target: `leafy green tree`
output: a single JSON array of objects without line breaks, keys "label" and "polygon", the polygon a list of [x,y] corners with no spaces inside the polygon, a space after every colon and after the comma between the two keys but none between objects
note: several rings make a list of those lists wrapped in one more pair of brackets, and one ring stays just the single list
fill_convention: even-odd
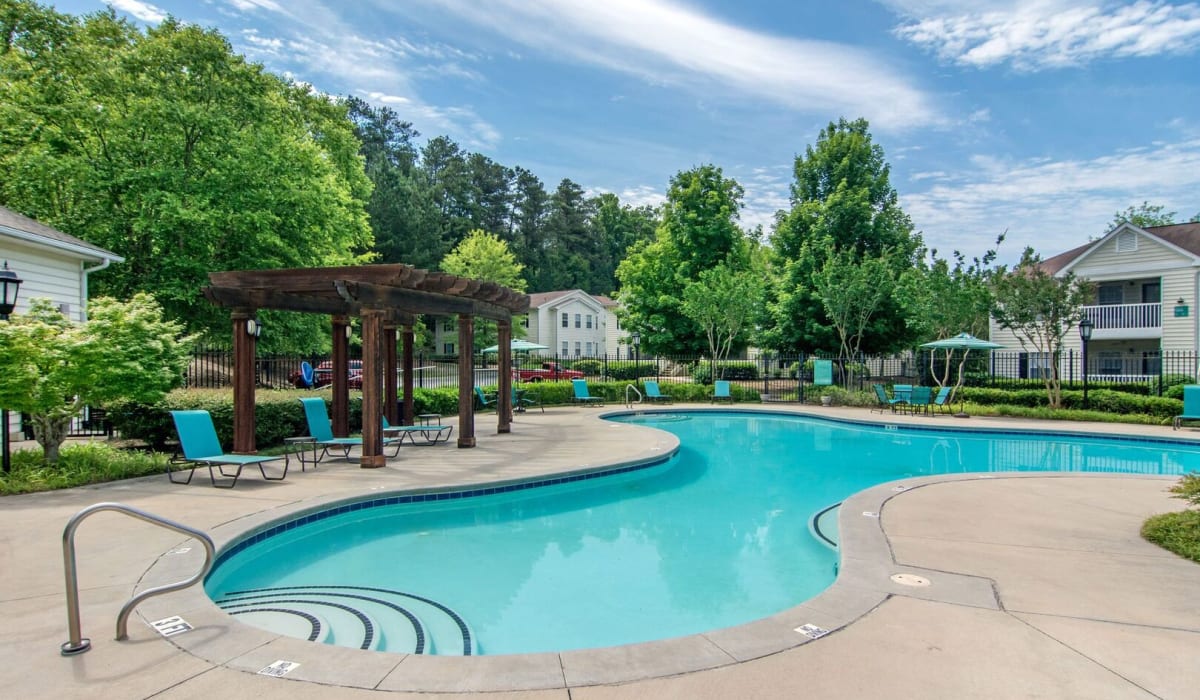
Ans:
[{"label": "leafy green tree", "polygon": [[0,324],[0,404],[29,415],[36,440],[42,446],[46,462],[56,464],[71,422],[85,406],[101,407],[123,399],[151,405],[182,383],[184,371],[190,358],[191,338],[181,338],[181,325],[164,320],[161,307],[148,295],[136,294],[128,303],[102,297],[89,302],[89,321],[74,324],[54,308],[48,299],[33,299],[28,313],[11,316],[11,323]]},{"label": "leafy green tree", "polygon": [[599,257],[592,270],[594,289],[587,289],[593,293],[609,294],[617,289],[616,268],[633,245],[645,241],[653,241],[659,220],[657,213],[652,206],[635,207],[621,204],[616,194],[604,193],[593,199],[593,227],[600,246]]},{"label": "leafy green tree", "polygon": [[591,293],[598,291],[593,281],[593,267],[599,256],[600,248],[591,223],[594,213],[593,204],[586,196],[581,186],[569,179],[563,179],[550,197],[549,207],[543,230],[545,239],[546,253],[543,263],[546,267],[535,271],[536,279],[535,288],[546,291],[578,288]]},{"label": "leafy green tree", "polygon": [[1170,225],[1175,223],[1176,211],[1166,211],[1163,205],[1152,205],[1146,200],[1140,205],[1136,206],[1129,206],[1124,212],[1116,212],[1108,227],[1102,234],[1106,234],[1122,224],[1127,222],[1142,228],[1158,226]]},{"label": "leafy green tree", "polygon": [[[990,329],[990,313],[992,306],[991,280],[994,270],[992,266],[996,255],[995,250],[989,250],[982,258],[977,257],[968,262],[959,251],[954,251],[949,259],[941,258],[933,249],[930,264],[917,266],[904,272],[898,280],[896,292],[912,335],[926,342],[949,337],[965,332],[980,338],[986,338]],[[954,350],[947,349],[941,353],[930,351],[930,371],[939,387],[949,385]],[[967,356],[963,352],[958,365],[960,375]],[[998,246],[1004,239],[1003,235],[997,241]],[[934,361],[940,357],[940,365]]]},{"label": "leafy green tree", "polygon": [[744,189],[734,180],[725,178],[719,167],[705,165],[678,173],[671,181],[654,241],[635,244],[616,270],[621,284],[619,296],[623,304],[622,327],[640,332],[644,349],[650,353],[673,354],[699,354],[708,348],[706,334],[682,310],[685,289],[705,271],[724,263],[734,271],[747,268],[750,258],[750,241],[737,224]]},{"label": "leafy green tree", "polygon": [[[817,298],[821,300],[826,314],[838,335],[840,363],[842,367],[851,367],[854,360],[858,357],[864,333],[885,302],[890,299],[895,286],[894,271],[888,258],[890,251],[885,251],[881,256],[859,259],[852,250],[842,250],[817,256],[826,260],[813,279],[813,289]],[[832,240],[824,239],[810,244],[833,247]],[[847,372],[842,375],[848,387],[853,377]]]},{"label": "leafy green tree", "polygon": [[[508,244],[494,234],[477,229],[472,231],[442,260],[441,269],[451,274],[494,282],[524,293],[527,283],[522,275],[523,267],[509,248]],[[478,325],[475,335],[476,350],[495,344],[497,335],[495,322],[481,321]],[[514,337],[520,337],[524,329],[515,323],[513,329]]]},{"label": "leafy green tree", "polygon": [[1069,273],[1062,277],[1055,277],[1041,266],[1042,259],[1030,248],[1026,248],[1017,267],[1010,272],[1003,268],[998,269],[992,283],[993,302],[992,315],[1000,326],[1013,332],[1023,349],[1037,353],[1048,366],[1043,376],[1051,409],[1061,407],[1060,363],[1065,334],[1079,323],[1083,315],[1083,306],[1091,300],[1093,294],[1091,285]]},{"label": "leafy green tree", "polygon": [[[890,166],[885,162],[882,147],[873,143],[866,120],[840,120],[822,129],[816,144],[795,160],[790,210],[779,212],[771,239],[778,279],[769,304],[774,318],[773,331],[764,334],[763,343],[780,350],[834,349],[839,346],[838,334],[812,281],[823,268],[829,256],[848,252],[858,261],[886,257],[896,276],[915,264],[921,238],[913,232],[911,221],[898,205],[897,193],[889,182]],[[904,346],[911,339],[896,300],[885,298],[862,336],[862,349],[867,352],[890,351]],[[832,245],[805,244],[824,239],[831,241]]]},{"label": "leafy green tree", "polygon": [[[169,20],[143,32],[108,10],[76,19],[23,0],[8,3],[2,19],[6,40],[0,61],[0,120],[5,136],[0,141],[0,203],[125,256],[126,262],[95,277],[95,291],[125,299],[140,291],[152,293],[170,317],[181,320],[189,330],[223,340],[229,333],[227,313],[206,302],[199,292],[210,271],[348,264],[367,260],[372,242],[364,204],[372,191],[345,108],[245,62],[218,32]],[[315,316],[280,314],[269,319],[273,332],[262,339],[268,350],[305,351],[324,335]]]},{"label": "leafy green tree", "polygon": [[723,263],[700,273],[697,280],[685,288],[681,311],[704,332],[709,348],[709,356],[717,366],[720,379],[724,377],[724,363],[740,338],[744,342],[748,325],[754,317],[755,311],[761,303],[764,282],[761,270],[747,269],[735,270]]}]

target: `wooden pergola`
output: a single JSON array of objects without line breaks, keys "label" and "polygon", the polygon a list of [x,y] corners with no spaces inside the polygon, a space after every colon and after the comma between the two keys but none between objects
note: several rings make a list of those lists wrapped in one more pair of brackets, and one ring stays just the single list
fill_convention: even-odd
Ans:
[{"label": "wooden pergola", "polygon": [[[498,321],[499,358],[498,433],[511,432],[511,359],[512,315],[529,311],[529,297],[499,284],[419,269],[401,264],[340,267],[212,272],[203,293],[212,303],[230,309],[234,358],[234,453],[255,453],[255,363],[257,310],[270,309],[325,314],[331,317],[332,345],[332,429],[335,437],[349,436],[349,368],[348,345],[351,317],[361,319],[362,345],[363,442],[361,467],[370,468],[385,466],[381,415],[395,424],[413,424],[413,321],[420,314],[458,316],[459,447],[474,447],[474,317]],[[404,413],[398,416],[397,369],[402,369]],[[397,329],[404,338],[401,365],[397,365]]]}]

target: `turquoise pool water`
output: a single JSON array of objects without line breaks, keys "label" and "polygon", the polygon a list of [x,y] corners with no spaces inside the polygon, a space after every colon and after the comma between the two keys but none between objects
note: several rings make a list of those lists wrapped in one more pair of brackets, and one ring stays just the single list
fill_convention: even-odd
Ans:
[{"label": "turquoise pool water", "polygon": [[503,654],[590,648],[672,637],[740,624],[792,607],[822,592],[836,577],[837,551],[813,536],[809,522],[819,511],[865,488],[896,479],[958,472],[1075,471],[1177,474],[1200,469],[1200,448],[1180,443],[1055,436],[898,429],[761,413],[628,414],[614,419],[668,430],[681,438],[680,453],[662,464],[617,475],[496,494],[464,494],[438,501],[366,507],[283,528],[221,559],[205,586],[217,604],[248,622],[286,634],[362,648],[441,654]]}]

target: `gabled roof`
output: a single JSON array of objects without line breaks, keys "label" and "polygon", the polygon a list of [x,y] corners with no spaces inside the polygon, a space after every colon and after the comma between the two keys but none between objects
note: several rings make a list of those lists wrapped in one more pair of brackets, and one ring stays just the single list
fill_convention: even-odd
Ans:
[{"label": "gabled roof", "polygon": [[0,233],[32,243],[42,245],[74,254],[87,259],[102,260],[110,260],[116,262],[123,262],[124,258],[112,252],[50,227],[0,205]]},{"label": "gabled roof", "polygon": [[560,300],[565,300],[567,296],[587,298],[602,306],[612,306],[618,303],[606,296],[596,295],[590,295],[580,289],[572,289],[570,290],[562,290],[529,294],[530,306],[531,309],[536,309],[551,305]]},{"label": "gabled roof", "polygon": [[1200,259],[1200,222],[1167,225],[1142,228],[1127,222],[1121,224],[1099,239],[1059,254],[1045,260],[1041,263],[1041,267],[1052,275],[1056,275],[1074,266],[1110,239],[1124,231],[1130,231],[1156,239],[1181,253]]}]

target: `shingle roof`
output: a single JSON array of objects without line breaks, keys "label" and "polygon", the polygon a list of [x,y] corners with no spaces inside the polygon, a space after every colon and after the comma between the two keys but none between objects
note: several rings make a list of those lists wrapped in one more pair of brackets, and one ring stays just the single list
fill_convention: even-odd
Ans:
[{"label": "shingle roof", "polygon": [[50,227],[5,207],[0,206],[0,228],[8,229],[47,240],[50,245],[60,244],[74,248],[79,248],[95,252],[97,258],[121,260],[121,257],[112,252]]},{"label": "shingle roof", "polygon": [[[1191,223],[1175,224],[1143,228],[1142,230],[1151,235],[1195,255],[1200,256],[1200,221]],[[1098,241],[1093,241],[1046,259],[1041,263],[1041,267],[1051,274],[1056,274],[1093,247]]]}]

